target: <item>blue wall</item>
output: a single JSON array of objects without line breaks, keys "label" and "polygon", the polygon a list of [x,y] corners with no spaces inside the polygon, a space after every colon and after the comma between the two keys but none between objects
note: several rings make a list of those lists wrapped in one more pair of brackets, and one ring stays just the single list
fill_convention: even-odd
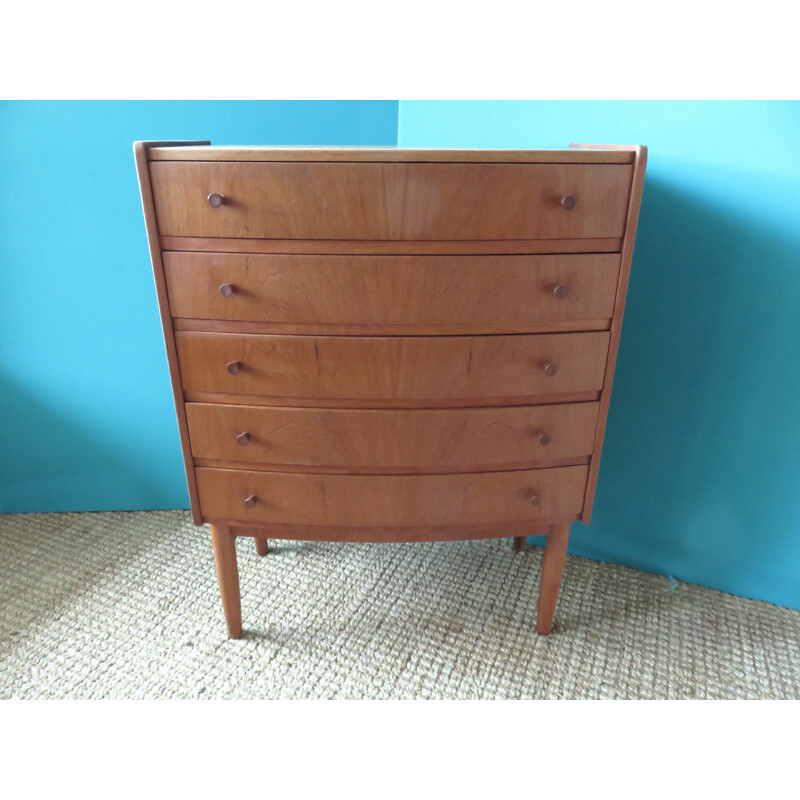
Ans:
[{"label": "blue wall", "polygon": [[639,568],[800,609],[800,102],[400,102],[399,144],[405,147],[564,147],[573,141],[648,145],[648,165],[639,228],[593,520],[589,526],[574,525],[570,552]]},{"label": "blue wall", "polygon": [[131,149],[135,139],[210,139],[215,144],[396,144],[408,147],[564,147],[571,141],[638,143],[650,146],[647,179],[593,522],[573,529],[572,551],[800,609],[800,112],[799,103],[539,102],[338,102],[100,102],[94,103],[0,102],[0,264],[3,279],[0,314],[0,511],[100,510],[189,507]]},{"label": "blue wall", "polygon": [[0,102],[0,267],[2,278],[0,311],[0,512],[175,508],[188,507],[188,497],[132,153],[133,140],[210,139],[213,144],[321,144],[396,145],[397,101],[373,102]]}]

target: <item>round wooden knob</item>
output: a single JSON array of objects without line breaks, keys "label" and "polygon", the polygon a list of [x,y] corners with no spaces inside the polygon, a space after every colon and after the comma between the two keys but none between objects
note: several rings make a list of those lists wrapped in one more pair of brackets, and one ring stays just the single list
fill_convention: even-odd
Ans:
[{"label": "round wooden knob", "polygon": [[216,193],[210,193],[207,197],[208,202],[210,206],[214,208],[218,208],[222,206],[224,202],[224,196],[220,194]]},{"label": "round wooden knob", "polygon": [[565,285],[555,285],[552,290],[554,295],[557,299],[562,299],[566,297],[569,293],[569,288]]},{"label": "round wooden knob", "polygon": [[544,372],[546,376],[550,377],[555,376],[558,372],[558,366],[552,363],[548,362],[543,365]]},{"label": "round wooden knob", "polygon": [[529,497],[530,503],[533,506],[537,506],[540,504],[540,500],[539,496],[536,492],[532,492]]},{"label": "round wooden knob", "polygon": [[246,508],[251,508],[255,507],[257,500],[257,496],[252,494],[244,499],[244,504]]},{"label": "round wooden knob", "polygon": [[546,446],[550,444],[551,438],[550,434],[542,430],[541,430],[536,433],[536,437],[541,445]]},{"label": "round wooden knob", "polygon": [[567,211],[570,211],[574,209],[577,203],[577,199],[573,196],[563,196],[560,201],[562,208]]},{"label": "round wooden knob", "polygon": [[250,440],[250,434],[246,431],[241,433],[236,436],[236,441],[237,445],[242,446],[242,447],[247,446]]},{"label": "round wooden knob", "polygon": [[224,297],[230,297],[234,292],[234,284],[226,283],[219,286],[219,293]]},{"label": "round wooden knob", "polygon": [[240,371],[242,364],[238,361],[233,361],[227,364],[227,370],[230,374],[235,375]]}]

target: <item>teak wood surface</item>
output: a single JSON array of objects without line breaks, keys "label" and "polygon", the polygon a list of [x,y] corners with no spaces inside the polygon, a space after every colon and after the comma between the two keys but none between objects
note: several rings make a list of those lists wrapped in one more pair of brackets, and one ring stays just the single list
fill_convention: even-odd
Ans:
[{"label": "teak wood surface", "polygon": [[441,336],[474,334],[547,333],[597,331],[608,331],[611,326],[611,318],[550,321],[525,321],[515,322],[442,324],[384,323],[379,324],[361,323],[350,324],[340,323],[304,323],[264,321],[219,320],[175,317],[173,322],[174,331],[195,331],[202,332],[334,336]]},{"label": "teak wood surface", "polygon": [[[537,630],[546,635],[552,626],[571,522],[591,517],[644,178],[646,147],[578,144],[561,151],[400,150],[395,148],[212,148],[206,143],[138,142],[134,149],[194,522],[210,522],[220,588],[230,637],[242,634],[235,536],[252,536],[259,554],[268,553],[267,536],[348,541],[415,541],[512,536],[519,550],[526,535],[546,534]],[[208,204],[212,191],[225,196],[219,209]]]},{"label": "teak wood surface", "polygon": [[237,639],[241,637],[242,633],[240,591],[237,559],[235,545],[235,537],[230,527],[223,525],[217,525],[211,524],[211,534],[221,600],[230,638]]},{"label": "teak wood surface", "polygon": [[352,472],[379,472],[388,470],[480,472],[489,469],[518,469],[537,466],[537,462],[588,457],[592,451],[598,411],[598,403],[452,409],[392,410],[314,409],[188,403],[186,407],[193,457],[203,459],[271,465],[275,467],[342,468]]},{"label": "teak wood surface", "polygon": [[264,537],[268,534],[270,538],[293,540],[381,543],[476,540],[538,535],[548,536],[553,523],[562,522],[569,523],[579,521],[580,517],[578,513],[570,515],[560,511],[556,519],[541,519],[534,522],[528,520],[498,523],[466,524],[452,526],[426,527],[407,526],[399,527],[373,526],[355,527],[351,526],[288,524],[241,520],[228,520],[221,518],[208,518],[208,522],[213,525],[225,525],[237,536],[253,538]]},{"label": "teak wood surface", "polygon": [[554,614],[561,583],[563,570],[567,549],[570,527],[568,523],[561,522],[552,526],[546,538],[540,583],[540,595],[537,622],[537,632],[542,635],[549,635],[552,628]]},{"label": "teak wood surface", "polygon": [[502,397],[434,398],[411,399],[407,398],[390,398],[288,397],[197,391],[186,391],[184,395],[186,403],[204,403],[278,407],[289,406],[300,408],[384,409],[404,410],[413,409],[465,408],[491,406],[527,406],[592,402],[599,400],[602,393],[598,390],[580,392],[551,393],[528,396],[516,395]]},{"label": "teak wood surface", "polygon": [[435,162],[458,163],[518,163],[629,164],[634,162],[634,146],[593,145],[590,150],[577,151],[570,150],[458,149],[433,149],[384,147],[380,146],[355,148],[350,146],[327,147],[289,146],[264,146],[208,147],[207,141],[188,145],[168,142],[148,144],[148,156],[151,161],[224,161],[290,162],[295,161],[328,162]]},{"label": "teak wood surface", "polygon": [[[490,399],[512,395],[521,397],[602,389],[609,334],[604,332],[494,336],[407,337],[268,336],[245,334],[223,334],[179,331],[175,334],[184,390],[293,398],[338,398],[407,400],[422,399]],[[228,364],[240,364],[237,374],[229,373]],[[553,376],[546,373],[548,363],[558,371]]]},{"label": "teak wood surface", "polygon": [[[214,469],[202,467],[196,469],[203,513],[208,518],[241,519],[253,522],[327,526],[426,527],[432,529],[427,539],[436,539],[435,527],[442,526],[472,525],[539,521],[578,514],[583,503],[588,465],[549,469],[422,475],[351,475],[272,473],[257,471]],[[253,498],[251,506],[245,504],[246,498]]]},{"label": "teak wood surface", "polygon": [[619,254],[480,256],[334,256],[211,254],[168,252],[163,255],[172,316],[185,318],[304,324],[394,326],[459,325],[466,334],[472,327],[491,326],[498,332],[535,329],[536,324],[610,318],[613,313],[619,269]]},{"label": "teak wood surface", "polygon": [[[167,355],[171,383],[182,447],[183,458],[192,515],[194,524],[199,526],[203,522],[200,512],[199,501],[190,449],[188,445],[188,431],[183,403],[182,387],[169,306],[169,302],[159,240],[159,232],[153,200],[151,177],[148,162],[148,148],[162,143],[135,142],[133,148],[150,255],[152,263],[157,299]],[[208,142],[176,143],[174,145],[189,144],[209,145]]]},{"label": "teak wood surface", "polygon": [[579,239],[463,240],[440,240],[436,241],[388,240],[379,241],[357,240],[326,240],[246,238],[167,236],[160,236],[160,243],[163,251],[230,253],[331,255],[487,255],[591,253],[620,253],[622,245],[622,237],[586,238]]},{"label": "teak wood surface", "polygon": [[[631,191],[628,199],[626,225],[615,307],[607,356],[604,382],[605,390],[602,395],[595,441],[582,517],[583,521],[588,524],[591,518],[609,405],[619,343],[632,259],[643,189],[647,157],[647,148],[643,146],[628,147],[618,146],[619,150],[631,150],[634,155],[634,169]],[[600,149],[606,146],[586,144],[571,144],[572,149]]]},{"label": "teak wood surface", "polygon": [[[160,234],[167,236],[300,239],[435,240],[586,238],[622,236],[633,167],[626,165],[517,164],[327,163],[152,162],[150,169]],[[213,208],[206,199],[212,192],[224,196],[222,207]],[[575,208],[566,211],[560,202],[566,195],[578,198]]]}]

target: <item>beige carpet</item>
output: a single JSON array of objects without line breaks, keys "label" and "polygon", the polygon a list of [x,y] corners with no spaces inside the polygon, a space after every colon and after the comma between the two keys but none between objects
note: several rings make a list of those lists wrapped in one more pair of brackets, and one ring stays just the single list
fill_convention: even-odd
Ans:
[{"label": "beige carpet", "polygon": [[271,540],[272,554],[258,558],[251,540],[238,540],[245,637],[228,641],[218,595],[208,530],[193,527],[187,512],[0,515],[0,698],[800,698],[800,612],[681,583],[673,593],[668,578],[569,556],[553,635],[537,637],[535,623],[541,549],[515,556],[508,540],[414,545],[347,545]]}]

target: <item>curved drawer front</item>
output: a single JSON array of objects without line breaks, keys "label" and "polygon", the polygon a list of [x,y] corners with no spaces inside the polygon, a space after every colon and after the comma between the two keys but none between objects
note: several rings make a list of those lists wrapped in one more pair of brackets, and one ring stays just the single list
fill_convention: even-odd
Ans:
[{"label": "curved drawer front", "polygon": [[534,396],[598,390],[602,387],[609,340],[609,332],[528,335],[397,337],[315,336],[291,336],[213,333],[178,331],[175,336],[184,391],[261,395],[277,398],[322,398],[374,400],[479,399]]},{"label": "curved drawer front", "polygon": [[[166,236],[299,239],[408,240],[458,240],[622,237],[632,176],[631,165],[559,164],[350,163],[224,162],[152,162],[150,167],[159,233]],[[221,206],[212,207],[209,195],[221,196]]]},{"label": "curved drawer front", "polygon": [[613,312],[620,261],[619,254],[478,256],[350,256],[262,255],[168,252],[163,255],[172,317],[203,319],[328,324],[490,325],[516,327],[522,324],[611,318]]},{"label": "curved drawer front", "polygon": [[586,403],[512,407],[406,410],[305,409],[187,403],[186,408],[193,457],[283,466],[336,467],[351,470],[409,470],[420,469],[471,472],[544,460],[584,457],[591,455],[597,419],[598,403]]},{"label": "curved drawer front", "polygon": [[201,510],[205,519],[215,519],[322,526],[385,527],[412,527],[472,525],[565,518],[577,516],[582,507],[588,472],[587,465],[549,469],[443,475],[313,475],[202,468],[196,470]]}]

